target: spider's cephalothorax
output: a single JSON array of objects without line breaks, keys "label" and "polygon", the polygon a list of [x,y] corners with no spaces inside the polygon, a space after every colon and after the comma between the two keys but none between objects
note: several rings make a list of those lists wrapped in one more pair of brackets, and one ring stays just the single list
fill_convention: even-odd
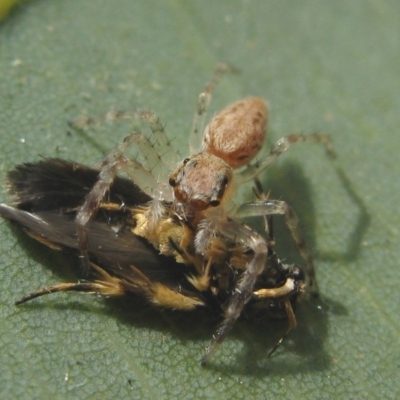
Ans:
[{"label": "spider's cephalothorax", "polygon": [[185,159],[177,169],[171,176],[169,182],[172,187],[174,192],[174,201],[177,212],[181,214],[195,227],[204,216],[204,212],[210,207],[217,207],[224,204],[227,198],[232,197],[234,189],[233,172],[229,166],[221,159],[209,153],[197,153],[189,158]]}]

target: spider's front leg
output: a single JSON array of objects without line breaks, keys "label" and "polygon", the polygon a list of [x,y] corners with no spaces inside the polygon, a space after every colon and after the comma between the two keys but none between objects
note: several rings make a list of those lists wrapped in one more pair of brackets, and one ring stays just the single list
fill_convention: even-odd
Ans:
[{"label": "spider's front leg", "polygon": [[300,254],[305,262],[311,295],[318,296],[319,292],[315,273],[315,269],[312,255],[303,238],[303,236],[299,227],[299,221],[297,215],[289,204],[283,201],[277,200],[258,200],[260,201],[246,202],[238,207],[235,213],[235,217],[243,219],[242,218],[258,216],[273,215],[281,214],[285,216],[286,224],[297,247]]},{"label": "spider's front leg", "polygon": [[152,196],[159,186],[152,173],[137,161],[124,156],[124,153],[134,144],[142,144],[147,139],[140,133],[132,133],[123,139],[116,147],[105,156],[99,165],[100,169],[97,182],[92,188],[78,212],[76,218],[78,246],[84,263],[84,267],[88,273],[89,267],[88,244],[88,239],[86,227],[89,222],[95,215],[108,192],[118,172],[123,170],[147,195]]},{"label": "spider's front leg", "polygon": [[172,147],[171,140],[168,139],[164,126],[156,114],[148,110],[132,111],[118,111],[112,110],[94,117],[82,117],[74,121],[68,123],[74,129],[81,130],[85,130],[91,126],[96,125],[101,125],[107,122],[118,122],[124,120],[130,120],[136,131],[139,122],[143,120],[152,133],[148,138],[143,136],[145,144],[143,149],[138,142],[138,146],[148,170],[154,171],[154,175],[159,177],[160,181],[167,180],[170,169],[174,168],[181,158],[180,154]]},{"label": "spider's front leg", "polygon": [[241,314],[244,307],[252,297],[253,293],[253,289],[258,276],[263,272],[266,267],[268,251],[268,245],[262,237],[247,226],[233,221],[228,221],[224,222],[218,222],[218,231],[224,236],[241,243],[245,246],[251,248],[254,254],[251,260],[237,283],[225,309],[224,314],[224,320],[213,337],[213,339],[207,348],[201,363],[204,367],[206,365],[230,331],[238,318]]}]

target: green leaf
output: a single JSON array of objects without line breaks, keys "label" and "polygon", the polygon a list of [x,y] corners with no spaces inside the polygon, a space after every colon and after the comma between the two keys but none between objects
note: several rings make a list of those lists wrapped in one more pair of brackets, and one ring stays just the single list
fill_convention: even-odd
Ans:
[{"label": "green leaf", "polygon": [[[199,359],[216,326],[207,316],[158,310],[139,303],[112,302],[93,296],[74,294],[54,294],[16,308],[12,302],[43,285],[76,280],[77,263],[30,240],[3,220],[0,224],[1,314],[0,398],[234,398],[303,399],[396,398],[400,391],[398,375],[400,354],[398,307],[400,278],[398,271],[400,214],[397,209],[399,193],[400,60],[399,35],[400,3],[394,0],[385,2],[305,1],[300,2],[234,1],[66,1],[32,1],[21,6],[0,26],[0,115],[1,177],[18,162],[39,160],[39,154],[92,164],[131,129],[125,124],[109,125],[91,131],[84,135],[69,131],[67,121],[85,115],[94,116],[108,110],[150,109],[158,113],[182,154],[187,154],[188,135],[198,95],[218,62],[225,60],[241,70],[237,75],[226,76],[215,91],[211,113],[246,95],[260,95],[270,100],[269,145],[287,133],[323,131],[332,135],[338,158],[332,163],[317,144],[293,146],[262,178],[275,198],[282,198],[294,206],[315,255],[322,298],[321,302],[303,301],[297,309],[298,327],[270,359],[267,353],[286,328],[286,320],[259,326],[240,320],[208,368],[199,367]],[[301,263],[281,220],[276,220],[277,248],[281,257]]]},{"label": "green leaf", "polygon": [[0,0],[0,21],[7,17],[14,6],[19,3],[19,0]]}]

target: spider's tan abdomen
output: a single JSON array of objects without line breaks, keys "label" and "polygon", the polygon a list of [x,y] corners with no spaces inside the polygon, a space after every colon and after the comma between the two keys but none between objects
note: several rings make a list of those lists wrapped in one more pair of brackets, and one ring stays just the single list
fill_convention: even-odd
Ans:
[{"label": "spider's tan abdomen", "polygon": [[202,151],[213,154],[222,159],[234,169],[241,167],[249,163],[262,147],[265,137],[267,122],[268,107],[266,101],[259,97],[250,97],[241,100],[228,106],[216,115],[212,119],[205,129],[202,147]]}]

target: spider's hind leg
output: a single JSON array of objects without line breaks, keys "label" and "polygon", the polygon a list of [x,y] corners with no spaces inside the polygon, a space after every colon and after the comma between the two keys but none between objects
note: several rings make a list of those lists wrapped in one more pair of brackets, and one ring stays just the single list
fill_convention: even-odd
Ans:
[{"label": "spider's hind leg", "polygon": [[205,354],[201,362],[204,367],[206,365],[226,337],[241,314],[244,307],[252,297],[255,283],[258,277],[267,267],[268,257],[268,245],[262,237],[248,227],[237,222],[233,221],[219,222],[218,230],[222,235],[252,249],[254,254],[248,263],[245,270],[236,284],[232,294],[224,311],[224,320],[213,337],[212,341],[206,348]]},{"label": "spider's hind leg", "polygon": [[297,247],[300,254],[304,260],[308,277],[309,285],[311,294],[317,297],[319,293],[313,258],[311,252],[303,238],[299,223],[298,217],[290,205],[284,201],[276,200],[260,200],[253,202],[248,202],[241,205],[236,211],[235,216],[239,218],[242,218],[254,216],[259,216],[283,214],[285,216],[286,224]]},{"label": "spider's hind leg", "polygon": [[274,163],[278,157],[289,149],[292,145],[299,143],[320,143],[325,146],[326,152],[331,159],[336,157],[330,135],[317,132],[312,134],[292,134],[281,138],[273,145],[268,153],[267,153],[256,162],[252,164],[248,164],[243,170],[237,173],[238,184],[249,181],[260,174],[264,170]]}]

